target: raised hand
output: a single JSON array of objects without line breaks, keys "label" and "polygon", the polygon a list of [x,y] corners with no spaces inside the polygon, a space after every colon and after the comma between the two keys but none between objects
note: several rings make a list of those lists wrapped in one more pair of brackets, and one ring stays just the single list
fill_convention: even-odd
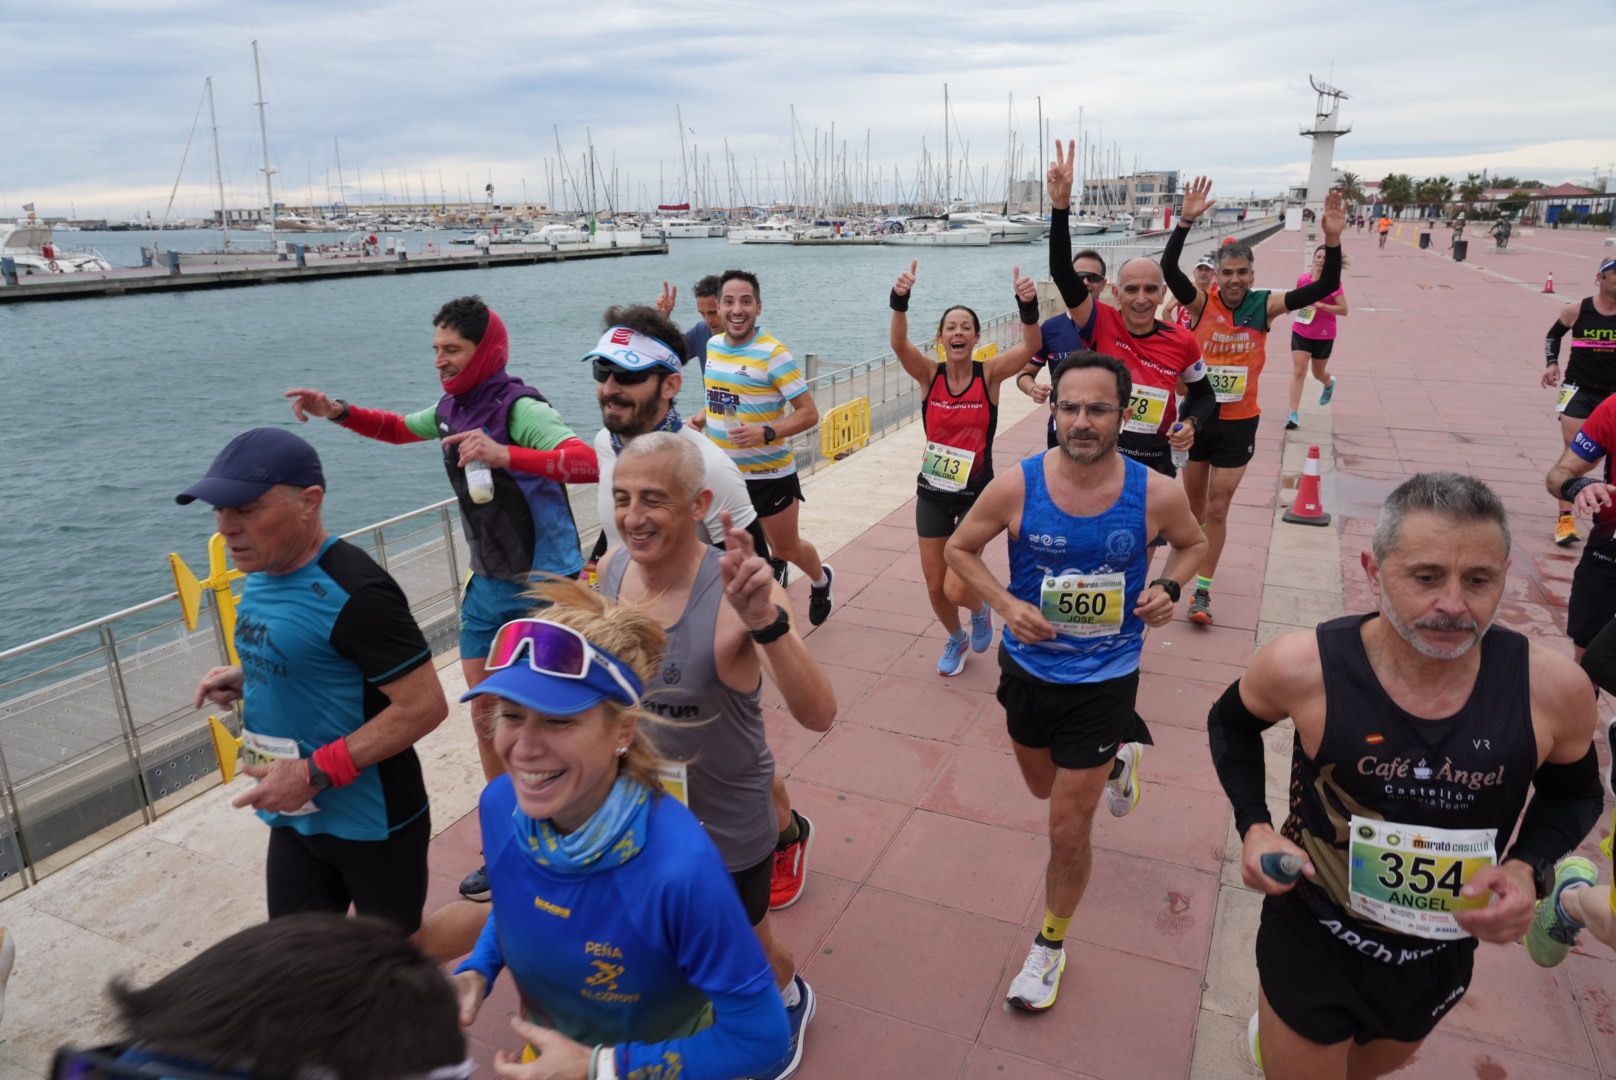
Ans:
[{"label": "raised hand", "polygon": [[338,414],[342,408],[330,396],[317,389],[300,387],[285,392],[283,396],[291,400],[292,409],[296,418],[301,422],[306,422],[312,416],[328,419]]},{"label": "raised hand", "polygon": [[917,279],[918,261],[912,261],[909,269],[899,275],[892,289],[899,295],[909,295],[912,291]]},{"label": "raised hand", "polygon": [[1327,244],[1337,244],[1346,224],[1346,213],[1341,191],[1332,189],[1326,196],[1323,212],[1320,219],[1320,226]]},{"label": "raised hand", "polygon": [[767,560],[758,555],[750,533],[736,526],[727,511],[720,515],[725,537],[725,549],[720,561],[720,573],[726,599],[750,631],[763,629],[774,623],[773,572]]},{"label": "raised hand", "polygon": [[670,286],[669,282],[665,281],[662,284],[662,292],[655,302],[655,307],[662,316],[667,317],[671,316],[676,306],[678,291],[676,286]]},{"label": "raised hand", "polygon": [[1012,272],[1013,288],[1018,301],[1028,302],[1037,300],[1037,289],[1035,281],[1031,278],[1022,276],[1019,266],[1014,266]]},{"label": "raised hand", "polygon": [[1064,154],[1059,140],[1055,140],[1055,159],[1050,163],[1046,179],[1046,183],[1052,207],[1058,209],[1068,209],[1073,184],[1075,153],[1075,141],[1068,140]]},{"label": "raised hand", "polygon": [[1211,180],[1204,176],[1198,176],[1185,191],[1180,217],[1187,224],[1192,224],[1217,202],[1209,196],[1213,187]]}]

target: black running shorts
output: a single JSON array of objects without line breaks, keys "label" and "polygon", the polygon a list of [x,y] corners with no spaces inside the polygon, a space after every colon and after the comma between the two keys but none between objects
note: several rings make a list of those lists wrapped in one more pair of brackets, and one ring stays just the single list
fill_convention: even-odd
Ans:
[{"label": "black running shorts", "polygon": [[1118,439],[1118,452],[1137,461],[1155,471],[1169,477],[1176,477],[1177,470],[1172,461],[1171,448],[1165,436],[1145,433],[1121,432]]},{"label": "black running shorts", "polygon": [[1214,417],[1197,435],[1189,454],[1189,461],[1209,463],[1213,467],[1231,469],[1245,467],[1253,457],[1255,452],[1255,439],[1260,417],[1252,417],[1232,420]]},{"label": "black running shorts", "polygon": [[1122,742],[1151,743],[1149,733],[1135,711],[1139,672],[1100,682],[1070,684],[1046,682],[1023,669],[1001,645],[999,652],[1000,680],[996,698],[1005,709],[1008,732],[1016,744],[1035,749],[1049,749],[1054,765],[1068,769],[1087,769],[1109,765]]},{"label": "black running shorts", "polygon": [[1330,358],[1333,349],[1334,339],[1314,339],[1303,336],[1293,330],[1290,339],[1291,351],[1307,353],[1315,360],[1326,360]]},{"label": "black running shorts", "polygon": [[951,536],[974,504],[977,492],[961,492],[949,494],[918,493],[916,500],[916,527],[918,536],[922,539],[945,539]]},{"label": "black running shorts", "polygon": [[730,873],[746,913],[749,925],[757,926],[769,912],[770,907],[774,853],[770,852],[763,860],[751,867]]},{"label": "black running shorts", "polygon": [[798,501],[805,501],[798,475],[794,472],[786,476],[773,478],[749,479],[745,480],[750,499],[760,518],[772,517],[782,512]]},{"label": "black running shorts", "polygon": [[1567,614],[1567,634],[1578,648],[1586,648],[1597,634],[1616,616],[1616,564],[1601,558],[1590,550],[1579,562],[1574,572]]},{"label": "black running shorts", "polygon": [[1604,401],[1608,394],[1591,388],[1587,389],[1579,388],[1568,403],[1561,415],[1568,418],[1580,420],[1588,418],[1599,404]]},{"label": "black running shorts", "polygon": [[379,917],[397,924],[408,935],[419,929],[428,886],[428,847],[431,837],[431,817],[426,809],[381,841],[352,840],[324,834],[305,835],[287,826],[271,827],[266,862],[268,915],[271,919],[306,911],[346,914],[351,904],[359,915]]},{"label": "black running shorts", "polygon": [[[1316,1044],[1329,1045],[1352,1039],[1361,1045],[1380,1038],[1414,1043],[1424,1039],[1462,998],[1471,980],[1475,939],[1441,943],[1389,933],[1380,941],[1371,925],[1342,918],[1328,927],[1294,891],[1264,899],[1255,949],[1261,987],[1278,1018],[1296,1033]],[[1428,955],[1407,956],[1411,944],[1415,953]]]}]

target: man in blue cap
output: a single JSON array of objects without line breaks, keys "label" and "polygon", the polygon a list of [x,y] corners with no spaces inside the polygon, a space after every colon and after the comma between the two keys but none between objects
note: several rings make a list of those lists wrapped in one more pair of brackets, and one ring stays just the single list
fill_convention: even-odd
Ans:
[{"label": "man in blue cap", "polygon": [[419,927],[427,889],[427,852],[431,831],[425,786],[413,745],[440,724],[449,711],[426,641],[395,581],[361,549],[327,533],[321,517],[326,481],[314,447],[281,428],[257,428],[234,438],[212,462],[205,476],[176,497],[178,503],[209,502],[236,567],[247,574],[234,635],[241,666],[215,667],[198,682],[195,704],[229,705],[244,698],[245,773],[259,781],[232,804],[255,809],[271,829],[265,869],[270,918],[311,910],[379,916],[413,934]]}]

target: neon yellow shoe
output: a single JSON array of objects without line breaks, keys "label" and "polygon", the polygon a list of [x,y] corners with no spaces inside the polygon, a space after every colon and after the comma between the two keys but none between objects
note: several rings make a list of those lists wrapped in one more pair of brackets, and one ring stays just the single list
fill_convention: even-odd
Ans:
[{"label": "neon yellow shoe", "polygon": [[1264,1072],[1259,1033],[1259,1020],[1258,1015],[1255,1011],[1248,1022],[1247,1035],[1247,1047],[1250,1061],[1259,1072]]},{"label": "neon yellow shoe", "polygon": [[1548,895],[1537,903],[1532,924],[1523,941],[1532,960],[1542,967],[1553,967],[1561,963],[1575,945],[1578,933],[1583,927],[1568,921],[1560,912],[1559,898],[1569,886],[1590,886],[1598,883],[1598,870],[1589,860],[1575,856],[1564,858],[1557,866],[1554,882]]}]

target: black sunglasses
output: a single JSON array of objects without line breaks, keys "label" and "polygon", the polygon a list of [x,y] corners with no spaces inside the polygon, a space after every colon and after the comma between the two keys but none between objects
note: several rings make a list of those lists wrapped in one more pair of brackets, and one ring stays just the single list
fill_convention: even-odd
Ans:
[{"label": "black sunglasses", "polygon": [[635,371],[622,368],[599,357],[595,357],[592,361],[594,379],[598,383],[604,384],[609,379],[615,377],[619,385],[626,386],[640,385],[651,377],[656,369],[647,369]]},{"label": "black sunglasses", "polygon": [[1106,280],[1106,276],[1102,273],[1088,272],[1077,272],[1077,277],[1086,284],[1097,284],[1102,283]]}]

